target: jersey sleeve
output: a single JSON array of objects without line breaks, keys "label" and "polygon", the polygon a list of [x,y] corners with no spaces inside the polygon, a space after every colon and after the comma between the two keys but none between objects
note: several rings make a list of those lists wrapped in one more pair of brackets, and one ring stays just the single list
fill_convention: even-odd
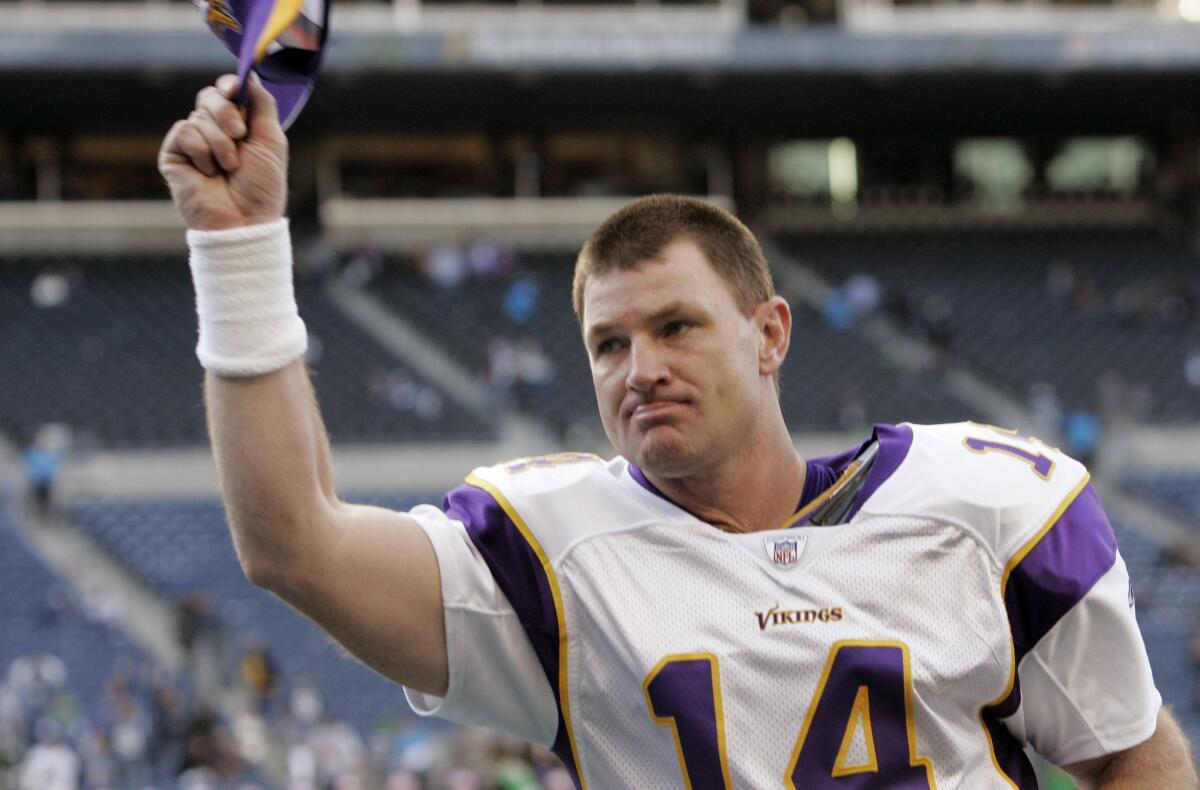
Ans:
[{"label": "jersey sleeve", "polygon": [[444,699],[405,688],[405,694],[412,709],[419,714],[436,716],[459,723],[488,727],[548,746],[554,741],[558,725],[557,703],[525,629],[472,536],[499,527],[495,524],[478,523],[493,513],[487,506],[469,508],[452,493],[448,498],[446,512],[431,506],[420,506],[409,512],[432,542],[440,570],[449,675],[448,691]]},{"label": "jersey sleeve", "polygon": [[1032,537],[1007,563],[1004,586],[1004,601],[1011,627],[1017,674],[1010,695],[994,709],[1014,736],[1060,766],[1131,748],[1154,733],[1161,698],[1154,685],[1146,651],[1136,621],[1127,569],[1117,550],[1114,531],[1092,486],[1087,483],[1045,530]]}]

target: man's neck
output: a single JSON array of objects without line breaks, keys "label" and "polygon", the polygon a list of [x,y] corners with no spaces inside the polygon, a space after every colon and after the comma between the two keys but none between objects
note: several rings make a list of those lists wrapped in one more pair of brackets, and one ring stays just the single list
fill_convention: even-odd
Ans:
[{"label": "man's neck", "polygon": [[752,449],[701,475],[676,478],[663,478],[643,469],[648,480],[670,499],[702,520],[736,532],[749,532],[779,528],[794,514],[804,489],[806,466],[794,447],[785,429],[771,432],[761,441],[746,444]]}]

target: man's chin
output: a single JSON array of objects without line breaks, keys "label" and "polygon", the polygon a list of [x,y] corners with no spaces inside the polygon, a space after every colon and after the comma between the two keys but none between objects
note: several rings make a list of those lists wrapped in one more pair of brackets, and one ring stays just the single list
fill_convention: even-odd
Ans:
[{"label": "man's chin", "polygon": [[693,472],[697,461],[695,452],[676,436],[656,435],[668,433],[660,429],[652,431],[650,435],[644,436],[634,455],[634,462],[645,472],[660,477],[669,478],[684,477]]}]

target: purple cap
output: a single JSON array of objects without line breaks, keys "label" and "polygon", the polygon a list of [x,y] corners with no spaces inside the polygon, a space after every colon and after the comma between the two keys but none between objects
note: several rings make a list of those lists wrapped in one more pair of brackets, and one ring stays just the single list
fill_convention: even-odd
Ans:
[{"label": "purple cap", "polygon": [[209,27],[228,49],[238,57],[238,76],[241,87],[239,103],[246,104],[246,81],[252,67],[266,88],[277,100],[281,125],[286,129],[298,115],[313,88],[327,37],[329,14],[329,0],[194,0]]}]

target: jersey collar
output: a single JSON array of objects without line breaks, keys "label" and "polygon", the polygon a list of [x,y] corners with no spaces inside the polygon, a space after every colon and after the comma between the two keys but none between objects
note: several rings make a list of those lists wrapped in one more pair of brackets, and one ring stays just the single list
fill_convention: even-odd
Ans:
[{"label": "jersey collar", "polygon": [[[803,526],[811,523],[828,524],[849,522],[873,494],[898,468],[908,454],[912,441],[912,430],[906,425],[881,424],[874,425],[871,437],[859,445],[835,454],[806,460],[806,485],[795,515],[780,528]],[[638,466],[629,461],[627,468],[631,477],[646,490],[699,520],[704,520],[666,495],[652,483]],[[819,491],[811,490],[808,481],[820,478],[832,478],[835,482]],[[837,517],[832,521],[826,520],[832,516]]]}]

